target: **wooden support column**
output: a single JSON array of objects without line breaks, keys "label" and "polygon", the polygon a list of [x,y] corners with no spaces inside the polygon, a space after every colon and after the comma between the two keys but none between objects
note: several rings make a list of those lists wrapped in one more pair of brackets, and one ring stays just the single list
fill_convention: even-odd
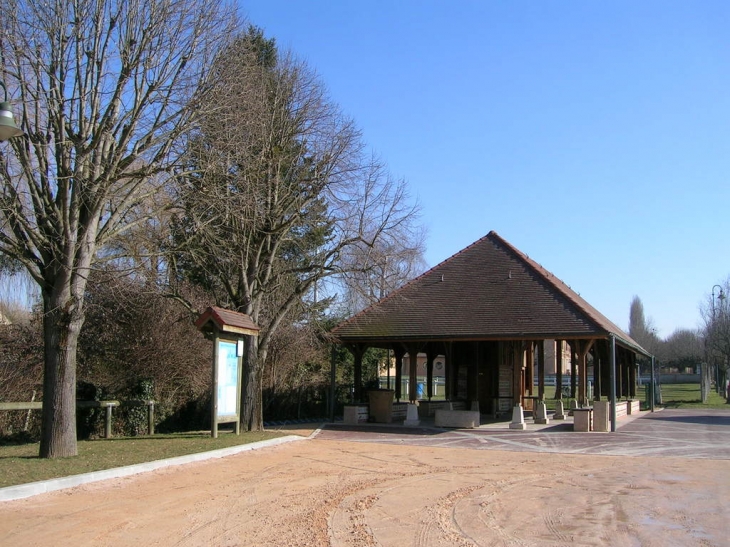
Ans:
[{"label": "wooden support column", "polygon": [[445,386],[445,396],[446,400],[453,400],[453,392],[455,381],[454,382],[455,375],[454,373],[452,356],[453,350],[453,342],[449,341],[444,343],[444,364]]},{"label": "wooden support column", "polygon": [[433,365],[436,354],[433,344],[429,344],[427,348],[427,387],[426,394],[429,401],[433,398]]},{"label": "wooden support column", "polygon": [[578,357],[578,362],[580,370],[579,372],[580,378],[578,399],[581,406],[587,405],[587,356],[595,340],[591,340],[589,341],[581,341],[578,345],[580,349]]},{"label": "wooden support column", "polygon": [[470,404],[475,401],[478,401],[478,375],[480,356],[480,342],[471,342],[469,349],[469,356],[467,374],[467,398]]},{"label": "wooden support column", "polygon": [[621,348],[617,347],[615,350],[616,368],[616,396],[617,400],[622,398],[624,392],[623,387],[624,381],[623,366],[624,368],[623,359]]},{"label": "wooden support column", "polygon": [[409,362],[409,401],[414,402],[418,400],[417,389],[418,354],[420,348],[415,344],[411,344],[408,346]]},{"label": "wooden support column", "polygon": [[525,351],[522,342],[512,342],[513,376],[513,406],[520,404],[521,406],[524,393],[524,357]]},{"label": "wooden support column", "polygon": [[600,343],[600,347],[597,343],[594,352],[594,369],[593,373],[594,389],[594,400],[601,401],[601,377],[602,369],[605,365],[602,349],[602,343]]},{"label": "wooden support column", "polygon": [[362,360],[365,350],[367,349],[365,345],[359,344],[355,344],[349,347],[354,357],[354,392],[353,396],[355,404],[363,401],[362,377]]},{"label": "wooden support column", "polygon": [[578,345],[577,341],[573,341],[570,343],[571,351],[571,387],[570,394],[571,399],[577,399],[577,395],[576,391],[577,381],[578,363],[577,359],[578,355]]},{"label": "wooden support column", "polygon": [[544,340],[542,340],[537,342],[538,346],[538,394],[539,400],[544,401],[545,381],[545,363]]},{"label": "wooden support column", "polygon": [[629,397],[632,399],[636,399],[636,353],[631,353],[629,357],[630,368],[629,371]]},{"label": "wooden support column", "polygon": [[556,389],[554,398],[557,400],[562,400],[563,370],[563,340],[555,340],[555,356],[556,378]]},{"label": "wooden support column", "polygon": [[399,403],[402,396],[402,378],[403,358],[405,351],[400,345],[393,347],[393,351],[395,363],[395,398]]},{"label": "wooden support column", "polygon": [[525,357],[525,390],[529,396],[533,395],[534,380],[535,348],[535,341],[529,341],[526,346]]}]

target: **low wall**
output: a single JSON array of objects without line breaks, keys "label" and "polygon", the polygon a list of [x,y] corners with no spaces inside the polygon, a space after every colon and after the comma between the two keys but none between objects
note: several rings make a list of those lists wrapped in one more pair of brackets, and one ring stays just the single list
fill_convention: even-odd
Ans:
[{"label": "low wall", "polygon": [[418,410],[420,418],[433,417],[437,410],[466,410],[467,406],[465,401],[448,401],[440,400],[438,401],[419,401],[419,405]]},{"label": "low wall", "polygon": [[616,418],[617,420],[628,415],[628,402],[626,401],[617,401],[616,404]]},{"label": "low wall", "polygon": [[627,401],[628,405],[628,414],[630,415],[634,415],[639,413],[640,411],[640,401],[638,400],[629,400],[631,401]]},{"label": "low wall", "polygon": [[673,373],[669,374],[658,374],[658,380],[660,384],[676,384],[695,383],[699,384],[701,380],[701,376],[698,374],[688,374]]},{"label": "low wall", "polygon": [[398,403],[393,403],[393,407],[392,414],[393,421],[401,421],[406,419],[407,415],[407,411],[408,403],[404,402],[400,402]]},{"label": "low wall", "polygon": [[444,410],[440,409],[435,411],[435,427],[458,428],[474,428],[480,425],[480,415],[478,411],[454,410]]},{"label": "low wall", "polygon": [[[343,423],[353,425],[355,425],[369,422],[369,404],[367,403],[345,405],[343,413]],[[448,409],[449,401],[421,401],[419,404],[419,417],[425,417],[434,416],[436,411],[440,409]],[[406,419],[407,415],[408,402],[394,402],[393,404],[391,417],[393,422],[402,421]],[[462,401],[451,402],[451,408],[454,410],[466,410],[466,403]],[[479,421],[477,418],[477,425]]]}]

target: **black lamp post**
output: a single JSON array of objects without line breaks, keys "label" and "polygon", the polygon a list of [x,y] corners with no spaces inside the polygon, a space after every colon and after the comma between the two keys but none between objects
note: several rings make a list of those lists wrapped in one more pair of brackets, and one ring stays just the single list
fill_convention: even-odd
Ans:
[{"label": "black lamp post", "polygon": [[[719,292],[717,298],[720,302],[720,313],[722,313],[722,302],[726,297],[722,286],[717,284],[712,287],[712,317],[713,329],[717,327],[714,324],[716,315],[715,298],[715,289],[718,288]],[[719,365],[715,359],[716,383],[716,389],[717,393],[721,393],[720,378],[720,369]]]},{"label": "black lamp post", "polygon": [[11,138],[23,135],[23,131],[16,126],[8,98],[7,89],[4,82],[0,81],[0,86],[2,86],[4,93],[4,101],[0,103],[0,141],[5,141]]}]

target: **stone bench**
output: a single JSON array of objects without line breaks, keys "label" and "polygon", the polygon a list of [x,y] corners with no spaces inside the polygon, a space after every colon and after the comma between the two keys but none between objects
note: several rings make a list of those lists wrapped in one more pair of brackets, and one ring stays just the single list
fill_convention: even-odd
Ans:
[{"label": "stone bench", "polygon": [[588,432],[593,430],[593,408],[573,408],[574,423],[573,426],[574,431]]},{"label": "stone bench", "polygon": [[480,425],[480,414],[478,411],[456,410],[442,410],[440,409],[435,411],[435,427],[460,428],[474,428]]},{"label": "stone bench", "polygon": [[369,414],[369,405],[345,405],[343,413],[343,424],[354,425],[368,422]]}]

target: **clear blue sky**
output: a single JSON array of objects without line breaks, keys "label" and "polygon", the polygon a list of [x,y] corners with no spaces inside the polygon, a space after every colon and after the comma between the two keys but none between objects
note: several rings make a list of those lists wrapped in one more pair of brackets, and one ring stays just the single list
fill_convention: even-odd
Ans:
[{"label": "clear blue sky", "polygon": [[429,233],[426,258],[431,267],[493,230],[554,273],[620,326],[627,329],[630,300],[638,294],[662,338],[677,328],[695,328],[700,324],[699,303],[730,274],[730,11],[730,1],[438,1],[432,0],[352,1],[240,0],[241,12],[280,44],[308,62],[320,75],[335,102],[358,123],[369,145],[386,161],[395,176],[406,179],[421,204]]}]

